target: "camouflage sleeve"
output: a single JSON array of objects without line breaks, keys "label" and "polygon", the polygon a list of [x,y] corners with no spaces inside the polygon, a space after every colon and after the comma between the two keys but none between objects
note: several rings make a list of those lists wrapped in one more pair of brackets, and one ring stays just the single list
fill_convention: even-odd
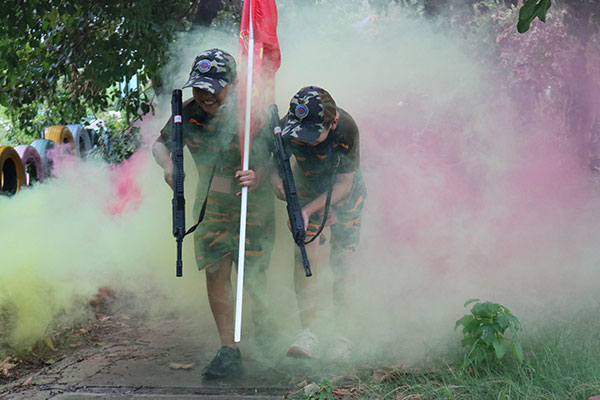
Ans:
[{"label": "camouflage sleeve", "polygon": [[[168,120],[160,131],[160,136],[169,150],[172,151],[172,143],[173,119],[171,114]],[[186,100],[183,104],[182,117],[185,122],[189,118],[190,114],[193,110],[193,98]],[[185,129],[184,134],[185,136]],[[185,147],[185,141],[184,144]]]},{"label": "camouflage sleeve", "polygon": [[340,118],[337,129],[341,135],[341,140],[336,144],[341,155],[337,173],[349,173],[356,172],[360,167],[359,131],[356,124],[352,118],[347,112],[340,110]]}]

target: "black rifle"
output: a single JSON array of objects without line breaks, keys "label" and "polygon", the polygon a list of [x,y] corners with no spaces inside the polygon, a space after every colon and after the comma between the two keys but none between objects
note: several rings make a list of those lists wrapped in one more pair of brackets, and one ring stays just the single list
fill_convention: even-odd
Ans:
[{"label": "black rifle", "polygon": [[173,146],[171,156],[174,167],[174,180],[172,206],[173,214],[173,235],[176,239],[177,246],[176,277],[182,277],[182,243],[185,236],[195,231],[197,227],[202,221],[205,214],[209,192],[213,179],[217,164],[214,165],[209,179],[205,199],[200,212],[198,222],[186,231],[185,226],[185,209],[184,186],[184,172],[182,118],[182,92],[179,88],[172,91],[172,116],[173,120],[172,133]]},{"label": "black rifle", "polygon": [[185,209],[184,186],[183,151],[182,126],[182,92],[179,88],[172,92],[172,113],[173,123],[172,130],[173,148],[171,154],[174,167],[174,180],[172,205],[173,213],[173,235],[176,239],[177,246],[176,277],[182,277],[182,242],[186,234],[185,227]]},{"label": "black rifle", "polygon": [[[293,238],[300,250],[306,277],[312,276],[310,265],[306,252],[305,245],[310,243],[316,239],[325,227],[329,211],[332,193],[332,189],[335,175],[331,173],[323,219],[320,227],[313,237],[309,241],[305,241],[306,237],[306,233],[300,205],[290,163],[290,156],[286,153],[281,134],[281,129],[278,125],[278,113],[276,105],[270,105],[270,111],[271,118],[276,122],[273,123],[274,129],[276,155],[279,174],[282,179],[287,203],[287,211]],[[328,146],[330,163],[333,160],[332,151],[333,142],[331,136],[325,144]],[[334,169],[332,163],[332,170]]]},{"label": "black rifle", "polygon": [[290,163],[290,156],[286,153],[281,136],[281,128],[277,125],[274,130],[276,152],[280,175],[282,179],[287,203],[287,211],[293,238],[300,250],[306,277],[312,276],[310,265],[306,252],[305,245],[306,232],[293,176]]}]

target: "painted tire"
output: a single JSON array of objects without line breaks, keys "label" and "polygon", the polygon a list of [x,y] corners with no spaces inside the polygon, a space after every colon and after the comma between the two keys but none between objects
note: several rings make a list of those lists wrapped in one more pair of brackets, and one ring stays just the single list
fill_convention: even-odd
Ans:
[{"label": "painted tire", "polygon": [[52,172],[53,166],[53,159],[50,150],[54,148],[54,142],[50,140],[44,139],[38,139],[32,142],[31,146],[35,148],[41,158],[44,178],[50,177]]},{"label": "painted tire", "polygon": [[45,176],[43,164],[40,156],[36,148],[30,145],[21,145],[15,147],[15,149],[19,155],[26,174],[26,183],[29,187],[36,182],[43,182]]},{"label": "painted tire", "polygon": [[20,158],[17,152],[14,148],[7,146],[0,146],[0,194],[6,194],[11,195],[16,193],[25,182],[25,171]]},{"label": "painted tire", "polygon": [[91,150],[91,141],[90,137],[88,133],[81,124],[71,124],[66,126],[70,131],[73,137],[75,145],[75,154],[81,158],[85,158],[86,154]]},{"label": "painted tire", "polygon": [[66,126],[52,126],[45,129],[44,134],[44,139],[52,140],[55,144],[60,145],[69,143],[74,146],[75,141],[71,132]]}]

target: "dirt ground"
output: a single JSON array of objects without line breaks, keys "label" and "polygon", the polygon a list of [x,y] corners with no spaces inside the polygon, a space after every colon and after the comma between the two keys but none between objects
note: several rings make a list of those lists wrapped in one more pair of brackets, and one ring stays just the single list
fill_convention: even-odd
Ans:
[{"label": "dirt ground", "polygon": [[[280,399],[303,388],[306,384],[306,374],[310,367],[293,365],[283,356],[270,356],[250,343],[242,342],[240,346],[243,354],[244,374],[240,377],[228,380],[204,380],[201,374],[203,368],[211,359],[219,348],[214,327],[189,316],[173,313],[159,319],[140,314],[129,314],[123,309],[115,311],[96,312],[96,317],[82,327],[73,328],[57,337],[50,338],[30,351],[22,360],[5,359],[6,373],[0,368],[0,399],[88,399],[107,398],[182,399]],[[284,355],[283,349],[275,349]]]},{"label": "dirt ground", "polygon": [[[273,341],[267,348],[254,342],[252,332],[240,342],[245,372],[239,377],[222,380],[205,380],[202,376],[202,368],[209,363],[219,346],[214,323],[207,315],[201,318],[174,311],[160,316],[140,311],[140,307],[131,307],[130,301],[116,301],[120,295],[100,292],[91,302],[90,319],[75,327],[65,327],[27,351],[23,356],[0,360],[0,399],[96,399],[100,398],[189,399],[280,399],[290,397],[301,397],[306,387],[314,387],[322,376],[334,374],[342,379],[351,379],[354,372],[337,369],[335,365],[318,364],[285,357],[286,347]],[[349,393],[355,383],[350,383],[342,392]]]}]

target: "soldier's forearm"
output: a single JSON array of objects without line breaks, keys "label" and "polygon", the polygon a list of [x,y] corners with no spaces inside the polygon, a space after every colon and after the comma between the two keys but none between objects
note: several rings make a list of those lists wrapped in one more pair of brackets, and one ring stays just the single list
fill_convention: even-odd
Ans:
[{"label": "soldier's forearm", "polygon": [[156,140],[152,147],[152,153],[155,160],[163,169],[167,168],[172,167],[172,161],[169,150],[165,144],[161,140]]},{"label": "soldier's forearm", "polygon": [[[335,204],[347,196],[350,192],[352,188],[354,173],[349,173],[345,174],[337,174],[336,183],[333,185],[331,199],[331,205]],[[323,193],[302,208],[306,211],[309,216],[324,209],[326,204],[327,193]]]}]

